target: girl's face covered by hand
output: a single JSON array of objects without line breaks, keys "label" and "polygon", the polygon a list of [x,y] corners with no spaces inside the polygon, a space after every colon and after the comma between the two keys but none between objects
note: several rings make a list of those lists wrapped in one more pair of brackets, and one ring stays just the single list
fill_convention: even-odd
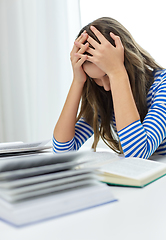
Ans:
[{"label": "girl's face covered by hand", "polygon": [[108,76],[98,67],[93,63],[92,63],[88,61],[87,61],[83,64],[83,68],[86,74],[95,81],[97,85],[101,86],[106,90],[104,91],[108,91],[111,90],[110,86],[110,82]]}]

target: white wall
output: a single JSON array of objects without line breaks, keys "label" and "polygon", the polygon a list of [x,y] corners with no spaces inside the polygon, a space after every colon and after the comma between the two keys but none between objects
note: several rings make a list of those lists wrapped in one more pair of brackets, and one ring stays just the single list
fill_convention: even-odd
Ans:
[{"label": "white wall", "polygon": [[111,17],[117,20],[127,28],[138,43],[140,45],[147,51],[151,54],[154,59],[161,65],[166,68],[166,17],[165,2],[162,0],[155,1],[147,0],[139,0],[135,1],[131,0],[80,0],[82,26],[83,26],[96,19],[100,17]]}]

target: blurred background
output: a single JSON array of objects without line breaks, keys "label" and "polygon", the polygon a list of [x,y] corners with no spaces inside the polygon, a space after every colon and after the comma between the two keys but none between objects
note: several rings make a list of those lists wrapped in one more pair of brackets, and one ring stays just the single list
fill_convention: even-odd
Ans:
[{"label": "blurred background", "polygon": [[151,54],[160,65],[166,68],[166,33],[165,28],[166,18],[164,0],[155,1],[145,0],[134,1],[130,0],[66,0],[0,0],[0,142],[6,142],[17,141],[30,142],[43,140],[52,138],[53,130],[63,105],[72,80],[72,70],[70,62],[70,52],[80,28],[97,18],[105,16],[112,17],[122,23],[131,33],[137,42]]}]

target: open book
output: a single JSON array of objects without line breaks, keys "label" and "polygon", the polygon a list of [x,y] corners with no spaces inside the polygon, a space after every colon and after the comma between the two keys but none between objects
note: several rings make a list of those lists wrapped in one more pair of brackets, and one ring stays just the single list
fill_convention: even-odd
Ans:
[{"label": "open book", "polygon": [[86,159],[87,153],[85,152],[69,152],[71,153],[57,154],[50,153],[31,155],[24,155],[0,159],[0,218],[14,225],[19,226],[54,217],[60,216],[88,208],[115,201],[116,200],[112,194],[111,189],[105,184],[99,182],[92,168],[80,169],[75,169],[78,165],[87,162],[82,158]]},{"label": "open book", "polygon": [[131,158],[120,157],[117,155],[113,153],[109,152],[91,152],[88,156],[88,157],[91,161],[89,163],[85,163],[80,165],[79,168],[94,167],[96,168],[96,172],[99,177],[100,181],[113,185],[118,185],[138,187],[143,187],[148,184],[152,182],[165,175],[166,173],[166,164],[153,161],[145,159],[131,157]]}]

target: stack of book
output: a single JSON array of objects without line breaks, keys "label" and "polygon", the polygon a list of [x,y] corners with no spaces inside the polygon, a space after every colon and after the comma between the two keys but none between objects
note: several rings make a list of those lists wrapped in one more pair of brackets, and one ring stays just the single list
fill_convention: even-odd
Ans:
[{"label": "stack of book", "polygon": [[0,157],[0,218],[5,221],[17,226],[28,224],[50,218],[60,216],[106,203],[116,201],[110,189],[106,184],[99,182],[93,168],[76,169],[77,166],[86,162],[88,154],[87,152],[74,152],[59,154],[55,154],[51,153],[40,154],[20,155],[4,157]]},{"label": "stack of book", "polygon": [[0,146],[0,218],[5,221],[17,226],[20,226],[36,222],[53,217],[57,217],[103,204],[113,202],[117,200],[112,194],[111,189],[108,185],[117,185],[131,187],[143,187],[158,179],[166,174],[166,164],[144,159],[136,158],[126,158],[110,152],[86,152],[82,151],[56,154],[47,150],[51,147],[45,142],[40,143],[26,144],[22,143],[10,144]]}]

